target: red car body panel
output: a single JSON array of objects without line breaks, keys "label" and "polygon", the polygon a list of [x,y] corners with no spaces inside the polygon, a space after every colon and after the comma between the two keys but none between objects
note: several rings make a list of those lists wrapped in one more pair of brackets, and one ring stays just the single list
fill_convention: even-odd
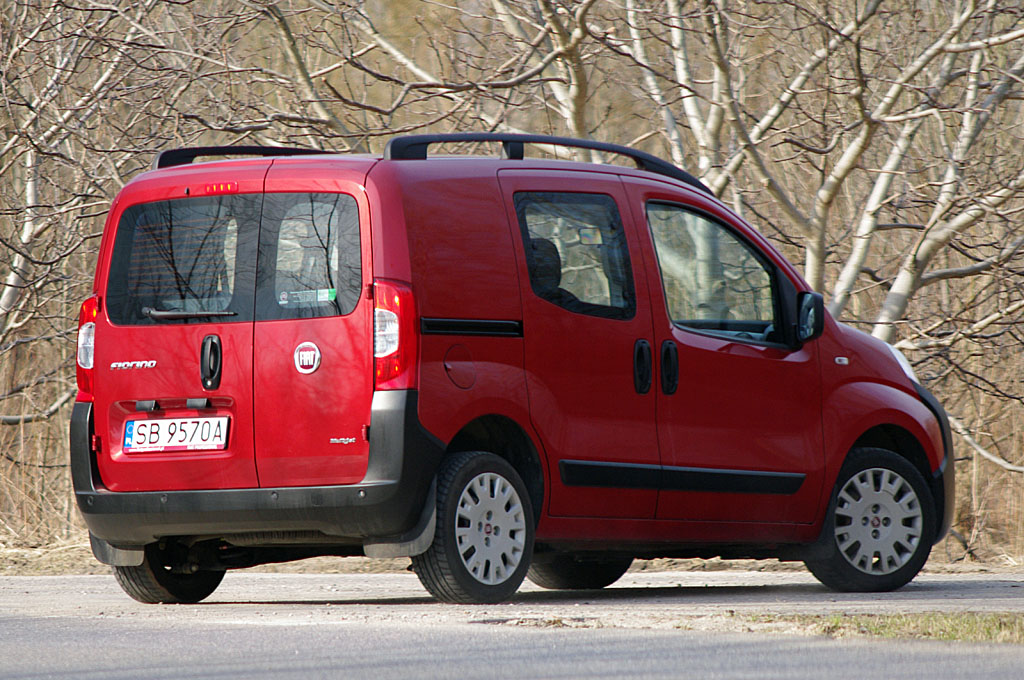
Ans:
[{"label": "red car body panel", "polygon": [[[367,177],[367,193],[373,216],[374,266],[377,271],[387,271],[389,278],[411,281],[420,318],[438,322],[457,321],[493,320],[519,323],[523,318],[512,232],[506,220],[493,162],[464,160],[439,173],[428,164],[379,163]],[[497,415],[518,423],[528,422],[527,394],[523,368],[523,338],[428,332],[420,337],[418,377],[420,391],[419,418],[424,427],[443,442],[450,442],[464,426],[484,417]],[[459,223],[460,229],[444,228]]]},{"label": "red car body panel", "polygon": [[[367,434],[373,390],[372,344],[366,341],[373,335],[373,301],[361,293],[354,310],[348,315],[256,322],[254,335],[253,376],[255,455],[260,487],[313,486],[361,482],[367,470],[369,446]],[[278,159],[267,175],[266,193],[314,192],[347,194],[355,199],[359,209],[363,291],[372,282],[368,205],[362,188],[367,168],[361,164],[317,163]],[[321,353],[319,368],[306,375],[297,371],[295,353],[302,343],[314,343]]]},{"label": "red car body panel", "polygon": [[[679,467],[804,474],[804,480],[797,493],[786,495],[662,490],[658,503],[658,518],[727,521],[811,522],[816,515],[823,481],[824,463],[820,415],[821,383],[817,345],[811,342],[799,348],[735,341],[674,326],[670,317],[657,265],[647,267],[654,317],[654,347],[671,340],[678,346],[680,389],[673,394],[658,393],[658,430],[662,464]],[[720,205],[695,191],[673,187],[665,182],[629,178],[624,181],[633,211],[641,211],[651,200],[695,208],[727,224],[767,255],[781,276],[789,276],[798,289],[808,287],[757,234]],[[641,227],[647,261],[657,262],[649,229]],[[647,224],[642,211],[637,217]]]},{"label": "red car body panel", "polygon": [[651,554],[658,554],[660,550],[684,552],[693,546],[738,545],[752,545],[761,546],[768,551],[781,545],[813,542],[818,536],[821,527],[810,524],[747,521],[737,522],[711,522],[699,520],[647,520],[633,519],[556,517],[545,516],[537,530],[537,540],[577,550],[611,550],[623,546],[639,546]]},{"label": "red car body panel", "polygon": [[630,319],[608,319],[571,312],[537,296],[531,289],[520,238],[516,245],[522,288],[526,377],[531,419],[547,457],[548,485],[551,490],[548,511],[553,516],[625,517],[653,518],[656,511],[657,489],[566,486],[560,474],[559,464],[566,460],[658,466],[660,461],[655,423],[655,390],[637,394],[632,369],[635,342],[651,336],[651,312],[643,256],[620,179],[616,175],[594,172],[503,170],[499,177],[510,221],[518,231],[518,219],[511,207],[516,192],[578,192],[582,186],[589,193],[609,195],[617,204],[629,247],[636,297],[636,312]]},{"label": "red car body panel", "polygon": [[[97,319],[95,365],[95,424],[101,441],[96,466],[105,487],[114,492],[246,488],[258,486],[254,457],[252,377],[253,329],[252,322],[225,323],[221,321],[171,326],[115,326],[110,322],[104,300],[116,226],[127,208],[139,203],[204,195],[213,182],[234,182],[237,194],[261,193],[270,161],[225,162],[212,177],[209,167],[182,167],[166,173],[141,175],[126,186],[109,215],[101,249],[96,288],[101,297],[101,309]],[[128,419],[191,418],[202,416],[229,416],[230,420],[228,446],[222,451],[159,453],[124,453],[122,443]],[[224,362],[220,386],[211,392],[203,389],[200,379],[200,349],[205,335],[217,333],[223,342]],[[200,411],[186,407],[187,398],[209,397],[211,408]],[[155,400],[161,407],[159,414],[136,411],[138,401]],[[152,367],[112,369],[112,364],[137,361],[156,362]]]},{"label": "red car body panel", "polygon": [[[554,546],[610,549],[634,546],[776,545],[814,542],[820,532],[833,485],[845,457],[866,433],[882,429],[916,441],[936,480],[946,464],[941,423],[884,345],[827,317],[823,336],[799,346],[731,339],[677,326],[670,320],[645,206],[650,200],[685,205],[727,225],[770,263],[775,276],[796,292],[810,291],[798,273],[764,238],[720,202],[675,180],[659,179],[642,170],[551,161],[468,158],[392,161],[375,158],[327,156],[205,163],[145,173],[128,184],[112,207],[100,250],[95,290],[101,296],[95,343],[95,393],[78,395],[81,403],[94,399],[95,457],[104,492],[253,489],[376,485],[392,471],[370,474],[375,402],[373,281],[385,279],[410,287],[416,306],[415,428],[441,451],[459,450],[499,425],[522,433],[542,473],[536,541]],[[290,320],[148,326],[114,326],[103,305],[116,225],[127,206],[202,194],[213,181],[232,183],[237,193],[323,192],[348,194],[358,203],[363,291],[353,312],[344,316]],[[534,293],[514,200],[519,192],[593,193],[611,197],[619,210],[632,268],[636,310],[629,319],[614,319],[569,312]],[[135,408],[147,399],[160,402],[160,418],[225,415],[231,418],[229,446],[222,451],[126,455],[119,446],[127,419],[156,417]],[[653,483],[591,484],[567,483],[562,464],[623,465],[622,470],[770,474],[803,480],[791,493],[679,490]],[[221,337],[225,360],[220,387],[205,391],[200,384],[199,345],[211,332]],[[669,340],[679,348],[679,390],[667,395],[659,385],[661,345]],[[639,394],[633,381],[636,342],[647,341],[653,349],[653,386]],[[304,342],[316,343],[322,356],[319,368],[308,376],[297,373],[293,352]],[[155,359],[152,368],[110,370],[111,363]],[[185,400],[208,397],[207,409],[188,409]]]},{"label": "red car body panel", "polygon": [[826,475],[830,479],[835,477],[847,453],[864,434],[878,427],[895,427],[909,435],[924,455],[931,471],[939,471],[947,461],[940,424],[935,415],[922,401],[882,342],[866,334],[838,323],[829,317],[826,321],[826,330],[818,342],[822,360],[823,392],[822,421],[824,425],[825,448],[827,461]]}]

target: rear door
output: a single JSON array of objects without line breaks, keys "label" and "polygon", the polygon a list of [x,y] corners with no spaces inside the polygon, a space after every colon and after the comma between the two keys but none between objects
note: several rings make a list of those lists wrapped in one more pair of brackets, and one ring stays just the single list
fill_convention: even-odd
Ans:
[{"label": "rear door", "polygon": [[254,340],[254,422],[258,477],[262,487],[303,486],[356,483],[365,477],[369,444],[367,438],[373,390],[372,301],[364,293],[370,281],[369,234],[367,205],[357,177],[346,179],[343,169],[325,178],[322,168],[315,177],[304,177],[302,168],[279,159],[268,173],[259,247]]},{"label": "rear door", "polygon": [[655,394],[650,384],[651,312],[640,249],[620,181],[616,175],[588,172],[514,171],[501,171],[500,184],[522,239],[521,273],[526,375],[531,419],[541,439],[549,461],[550,513],[555,516],[653,518],[657,499],[659,456],[655,423]]},{"label": "rear door", "polygon": [[[122,197],[113,217],[118,226],[108,270],[96,332],[95,428],[102,441],[97,465],[104,485],[113,491],[216,489],[251,487],[258,485],[253,457],[252,400],[253,295],[255,276],[255,246],[262,206],[262,183],[269,162],[227,166],[224,182],[210,183],[208,173],[187,169],[133,185]],[[200,364],[206,347],[206,374]]]}]

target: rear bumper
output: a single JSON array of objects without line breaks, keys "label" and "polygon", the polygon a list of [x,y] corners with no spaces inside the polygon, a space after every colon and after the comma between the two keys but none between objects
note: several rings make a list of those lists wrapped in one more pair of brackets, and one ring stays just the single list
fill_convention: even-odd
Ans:
[{"label": "rear bumper", "polygon": [[417,391],[383,391],[374,393],[371,416],[369,466],[362,483],[340,486],[261,488],[220,490],[111,493],[101,484],[92,447],[92,403],[76,402],[71,421],[71,469],[77,504],[92,535],[116,547],[131,549],[168,536],[197,536],[212,537],[258,532],[315,531],[337,538],[339,544],[360,543],[367,538],[384,538],[402,534],[416,525],[444,450],[443,444],[420,426],[417,416]]},{"label": "rear bumper", "polygon": [[915,387],[922,401],[936,417],[941,429],[944,452],[944,457],[942,462],[929,480],[933,496],[938,507],[938,515],[940,519],[935,539],[936,543],[946,536],[951,526],[955,507],[955,466],[953,462],[954,451],[950,424],[946,413],[942,405],[930,392],[920,385],[915,383]]}]

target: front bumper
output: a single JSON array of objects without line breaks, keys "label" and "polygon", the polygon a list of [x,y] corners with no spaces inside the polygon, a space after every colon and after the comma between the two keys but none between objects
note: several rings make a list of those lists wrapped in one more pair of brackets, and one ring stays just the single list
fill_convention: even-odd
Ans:
[{"label": "front bumper", "polygon": [[374,393],[371,416],[369,466],[362,483],[339,486],[261,488],[189,491],[111,492],[102,486],[91,445],[93,429],[93,404],[76,402],[71,421],[71,470],[77,504],[92,535],[119,549],[133,549],[166,537],[214,537],[251,533],[316,531],[338,539],[338,545],[359,543],[368,538],[386,538],[401,535],[416,525],[444,450],[443,444],[421,427],[417,417],[417,391],[382,391]]}]

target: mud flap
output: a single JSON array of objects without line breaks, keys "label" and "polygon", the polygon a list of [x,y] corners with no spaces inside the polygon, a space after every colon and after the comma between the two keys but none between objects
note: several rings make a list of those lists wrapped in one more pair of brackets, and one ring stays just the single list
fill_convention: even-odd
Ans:
[{"label": "mud flap", "polygon": [[142,545],[135,549],[127,550],[115,547],[103,540],[94,536],[90,531],[90,540],[92,551],[97,560],[104,564],[115,566],[139,566],[143,563],[144,557],[144,551]]},{"label": "mud flap", "polygon": [[399,537],[372,540],[364,542],[364,552],[367,557],[376,558],[386,558],[409,557],[421,554],[429,548],[433,541],[436,524],[436,478],[431,484],[421,516],[417,524],[413,529]]}]

